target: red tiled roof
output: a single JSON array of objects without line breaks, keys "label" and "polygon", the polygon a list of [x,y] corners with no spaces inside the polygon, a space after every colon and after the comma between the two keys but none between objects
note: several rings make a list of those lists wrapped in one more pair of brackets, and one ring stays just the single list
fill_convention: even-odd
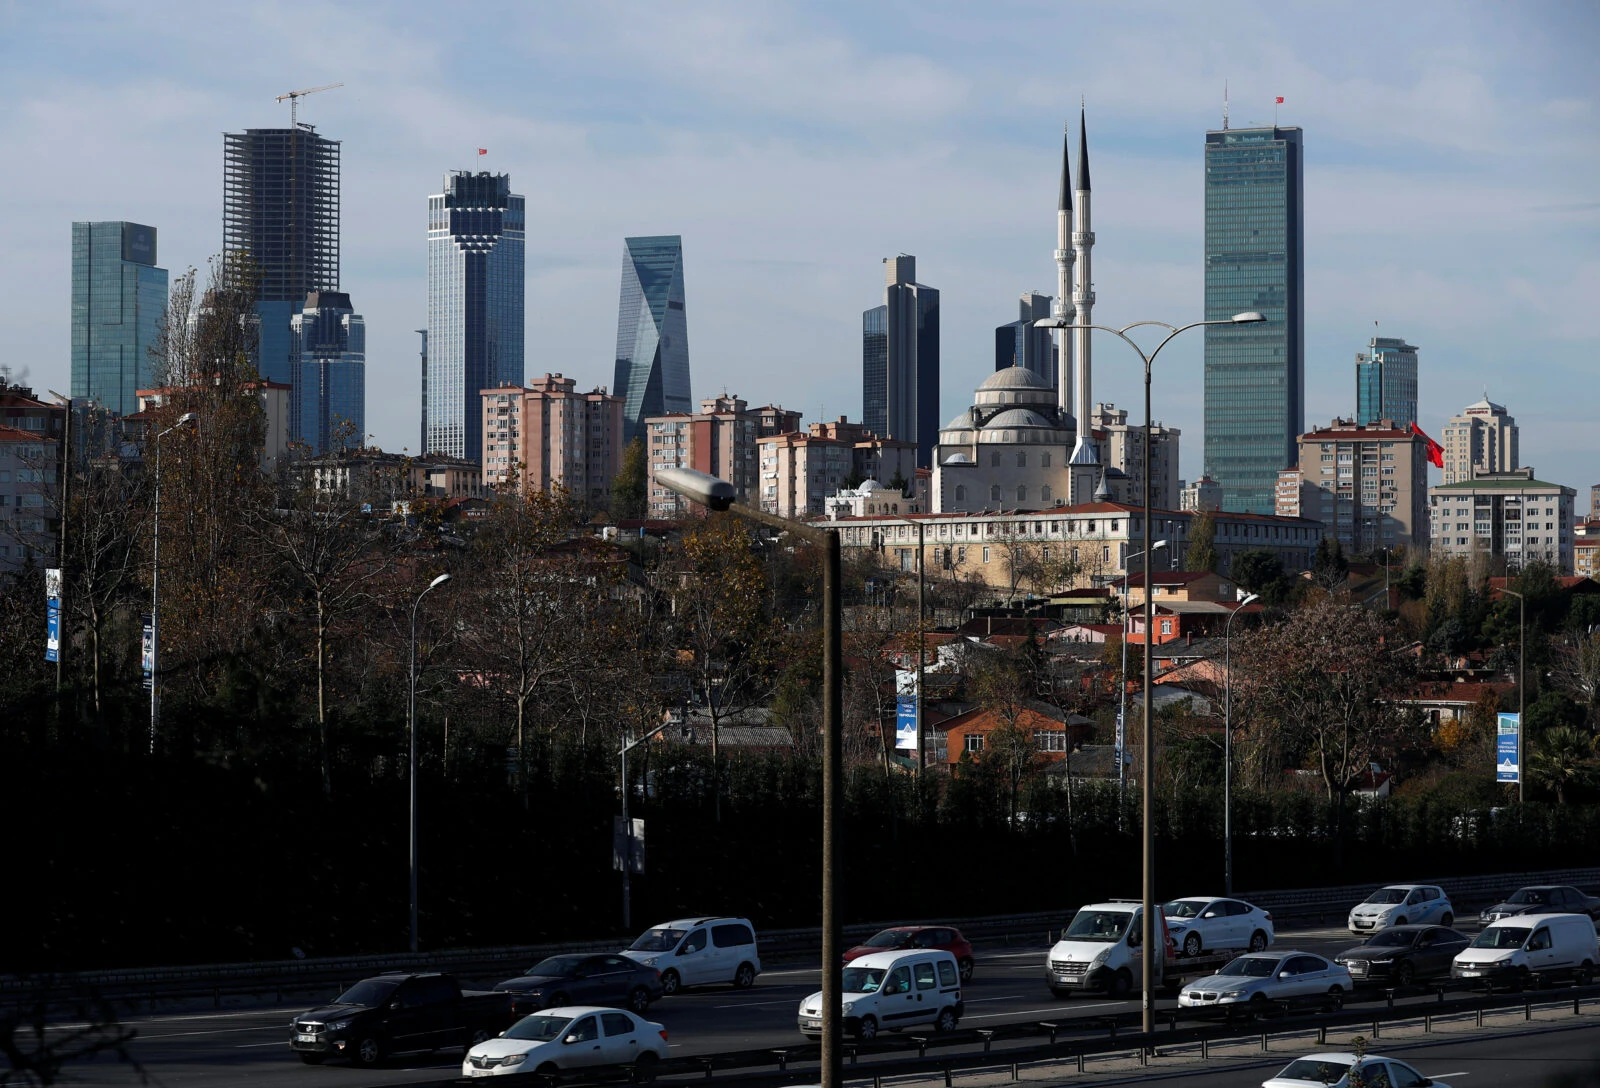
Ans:
[{"label": "red tiled roof", "polygon": [[[1154,584],[1158,586],[1167,585],[1187,585],[1213,574],[1209,571],[1154,571],[1151,576]],[[1142,587],[1144,583],[1143,571],[1129,573],[1124,579],[1119,579],[1112,585],[1121,585],[1125,580],[1129,588]]]},{"label": "red tiled roof", "polygon": [[45,435],[5,425],[0,423],[0,441],[48,441]]}]

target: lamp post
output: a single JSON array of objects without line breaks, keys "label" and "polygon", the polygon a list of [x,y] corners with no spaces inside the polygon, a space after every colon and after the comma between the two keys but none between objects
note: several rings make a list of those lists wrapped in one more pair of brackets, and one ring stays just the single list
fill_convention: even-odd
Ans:
[{"label": "lamp post", "polygon": [[619,750],[620,766],[622,818],[625,838],[625,850],[622,862],[622,885],[623,889],[622,908],[624,931],[631,931],[631,876],[633,835],[629,807],[630,791],[627,772],[627,754],[633,748],[648,741],[667,727],[670,721],[665,721],[630,742],[624,732],[624,743]]},{"label": "lamp post", "polygon": [[[1144,752],[1141,771],[1143,839],[1140,949],[1141,953],[1141,1031],[1148,1037],[1154,1032],[1154,881],[1153,766],[1154,740],[1151,673],[1153,634],[1153,597],[1149,590],[1152,575],[1151,546],[1144,553],[1144,578],[1147,590],[1144,600],[1145,639],[1143,645],[1143,676],[1142,741]],[[1178,327],[1159,321],[1140,321],[1118,328],[1093,324],[1073,324],[1063,315],[1036,320],[1035,327],[1101,330],[1118,336],[1140,356],[1144,369],[1145,418],[1143,444],[1142,500],[1144,540],[1149,540],[1153,532],[1151,501],[1152,436],[1151,387],[1152,363],[1161,350],[1179,334],[1193,328],[1211,325],[1239,325],[1265,322],[1265,316],[1253,311],[1240,313],[1229,319],[1194,322]],[[1148,354],[1127,334],[1129,330],[1151,324],[1170,331]]]},{"label": "lamp post", "polygon": [[891,519],[916,528],[918,545],[916,566],[918,581],[918,656],[916,668],[915,713],[918,790],[918,803],[920,807],[922,781],[926,773],[925,738],[923,715],[923,691],[926,641],[925,596],[925,526],[923,522],[891,515]]},{"label": "lamp post", "polygon": [[[1126,697],[1127,643],[1131,628],[1129,611],[1127,606],[1128,590],[1128,562],[1145,554],[1142,550],[1129,555],[1123,560],[1124,574],[1122,581],[1123,624],[1118,723],[1118,773],[1119,795],[1119,827],[1121,818],[1120,809],[1121,794],[1125,785],[1125,762],[1126,732],[1125,719]],[[1155,542],[1149,550],[1156,551],[1167,547],[1168,541],[1164,539]],[[1145,587],[1146,597],[1151,593],[1148,583]]]},{"label": "lamp post", "polygon": [[661,485],[714,511],[726,511],[791,533],[823,549],[823,842],[821,902],[822,926],[822,1088],[842,1088],[842,937],[838,904],[839,876],[839,815],[842,798],[842,634],[840,545],[838,532],[781,517],[736,501],[732,484],[694,469],[656,469],[655,478]]},{"label": "lamp post", "polygon": [[1235,616],[1246,606],[1259,599],[1259,594],[1251,593],[1240,601],[1225,623],[1225,678],[1224,781],[1225,785],[1224,808],[1224,836],[1225,840],[1224,863],[1224,895],[1232,896],[1233,863],[1231,821],[1231,624]]},{"label": "lamp post", "polygon": [[419,948],[418,849],[418,801],[416,715],[416,628],[418,612],[423,598],[434,589],[451,580],[451,574],[445,573],[435,577],[415,600],[410,616],[410,639],[408,701],[409,767],[409,947],[414,954]]},{"label": "lamp post", "polygon": [[[68,535],[70,524],[70,478],[75,461],[72,444],[73,397],[64,395],[52,389],[48,392],[65,406],[64,431],[61,456],[56,463],[61,487],[61,501],[58,538],[58,567],[64,587],[67,579]],[[63,592],[58,622],[61,634],[58,638],[55,685],[57,705],[56,710],[58,723],[61,716],[61,692],[63,676],[63,663],[70,638],[66,637],[65,596]]]},{"label": "lamp post", "polygon": [[181,415],[173,425],[157,433],[154,443],[155,451],[155,466],[153,506],[152,591],[150,668],[151,672],[150,701],[149,748],[151,755],[155,752],[159,710],[159,504],[161,478],[161,439],[173,431],[181,428],[194,430],[197,426],[197,417],[192,411]]},{"label": "lamp post", "polygon": [[1521,804],[1525,798],[1525,783],[1527,775],[1527,737],[1525,717],[1525,599],[1522,593],[1505,588],[1501,591],[1519,599],[1519,651],[1518,684],[1519,707],[1518,714],[1518,799]]}]

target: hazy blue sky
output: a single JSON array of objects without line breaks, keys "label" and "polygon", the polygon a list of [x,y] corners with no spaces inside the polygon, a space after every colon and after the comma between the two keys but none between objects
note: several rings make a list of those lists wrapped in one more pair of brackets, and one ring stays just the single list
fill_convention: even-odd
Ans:
[{"label": "hazy blue sky", "polygon": [[[562,371],[587,386],[611,382],[622,237],[631,234],[683,234],[694,396],[727,391],[800,409],[808,419],[861,412],[859,313],[879,300],[884,255],[915,253],[921,280],[943,290],[943,416],[957,413],[992,365],[992,327],[1013,319],[1019,291],[1053,288],[1054,207],[1061,125],[1087,99],[1095,194],[1097,320],[1193,320],[1201,314],[1202,133],[1220,125],[1224,79],[1231,85],[1234,125],[1278,117],[1306,129],[1307,424],[1354,412],[1353,356],[1379,328],[1421,346],[1422,425],[1431,431],[1488,389],[1521,423],[1524,462],[1581,492],[1600,480],[1596,309],[1600,299],[1600,4],[1576,3],[691,3],[29,4],[0,0],[0,165],[5,181],[0,208],[0,362],[38,386],[66,389],[69,360],[69,241],[73,219],[132,219],[159,227],[161,262],[175,273],[220,250],[222,131],[288,124],[278,93],[342,79],[344,88],[305,99],[300,116],[343,144],[343,285],[368,323],[368,427],[389,450],[417,444],[417,329],[425,323],[425,199],[449,167],[505,169],[529,202],[526,372]],[[1155,415],[1183,429],[1183,475],[1201,472],[1200,341],[1197,333],[1159,362]],[[1133,355],[1108,340],[1096,347],[1096,398],[1134,408],[1141,393]]]}]

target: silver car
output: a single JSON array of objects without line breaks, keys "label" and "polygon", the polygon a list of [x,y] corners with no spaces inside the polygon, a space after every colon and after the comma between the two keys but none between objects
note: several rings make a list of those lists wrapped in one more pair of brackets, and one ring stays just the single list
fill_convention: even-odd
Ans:
[{"label": "silver car", "polygon": [[1250,1016],[1267,1012],[1275,1006],[1289,1004],[1318,1004],[1337,1009],[1353,988],[1351,976],[1345,968],[1318,955],[1299,951],[1273,951],[1247,954],[1236,958],[1216,974],[1185,985],[1179,995],[1179,1007],[1198,1011],[1213,1010],[1233,1015]]}]

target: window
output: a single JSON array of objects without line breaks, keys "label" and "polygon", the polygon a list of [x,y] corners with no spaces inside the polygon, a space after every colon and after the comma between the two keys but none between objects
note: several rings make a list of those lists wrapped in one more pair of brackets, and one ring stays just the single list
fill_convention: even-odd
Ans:
[{"label": "window", "polygon": [[695,930],[685,942],[680,950],[681,955],[698,952],[704,949],[707,943],[707,932],[704,928]]},{"label": "window", "polygon": [[568,1033],[567,1038],[580,1042],[595,1041],[599,1036],[598,1027],[595,1016],[587,1016],[572,1026]]},{"label": "window", "polygon": [[965,501],[966,497],[966,489],[965,485],[957,485],[954,490],[954,497],[957,502]]},{"label": "window", "polygon": [[999,485],[991,485],[990,496],[991,500],[997,502],[1001,500],[1001,489]]},{"label": "window", "polygon": [[966,548],[963,546],[956,549],[956,562],[958,565],[966,562]]},{"label": "window", "polygon": [[983,751],[985,738],[983,734],[967,734],[964,738],[964,747],[967,752],[975,753]]},{"label": "window", "polygon": [[1048,452],[1043,452],[1040,456],[1040,467],[1045,468],[1050,468],[1052,465],[1052,455]]},{"label": "window", "polygon": [[1019,451],[1016,455],[1016,464],[1018,468],[1026,467],[1026,455],[1025,451]]},{"label": "window", "polygon": [[601,1017],[605,1035],[609,1037],[622,1036],[632,1034],[634,1030],[633,1021],[627,1015],[620,1013],[604,1013]]},{"label": "window", "polygon": [[1040,491],[1040,500],[1044,502],[1048,502],[1052,500],[1052,488],[1048,485],[1042,485]]},{"label": "window", "polygon": [[999,467],[1001,462],[1001,455],[999,451],[993,451],[991,455],[991,467]]},{"label": "window", "polygon": [[948,960],[941,960],[938,964],[940,982],[941,986],[950,987],[957,985],[958,977],[956,965]]},{"label": "window", "polygon": [[880,989],[881,994],[887,996],[909,993],[911,989],[910,969],[906,967],[900,967],[893,971]]},{"label": "window", "polygon": [[755,944],[754,935],[747,926],[740,924],[722,924],[712,927],[712,939],[714,946],[719,948],[738,947]]},{"label": "window", "polygon": [[987,565],[990,561],[990,549],[987,545],[982,548],[982,562]]},{"label": "window", "polygon": [[1161,620],[1161,635],[1170,635],[1173,633],[1171,620]]},{"label": "window", "polygon": [[936,987],[937,983],[934,964],[930,961],[918,962],[913,965],[915,983],[918,990],[929,989]]},{"label": "window", "polygon": [[1026,487],[1020,484],[1016,489],[1016,497],[1019,502],[1026,500]]}]

